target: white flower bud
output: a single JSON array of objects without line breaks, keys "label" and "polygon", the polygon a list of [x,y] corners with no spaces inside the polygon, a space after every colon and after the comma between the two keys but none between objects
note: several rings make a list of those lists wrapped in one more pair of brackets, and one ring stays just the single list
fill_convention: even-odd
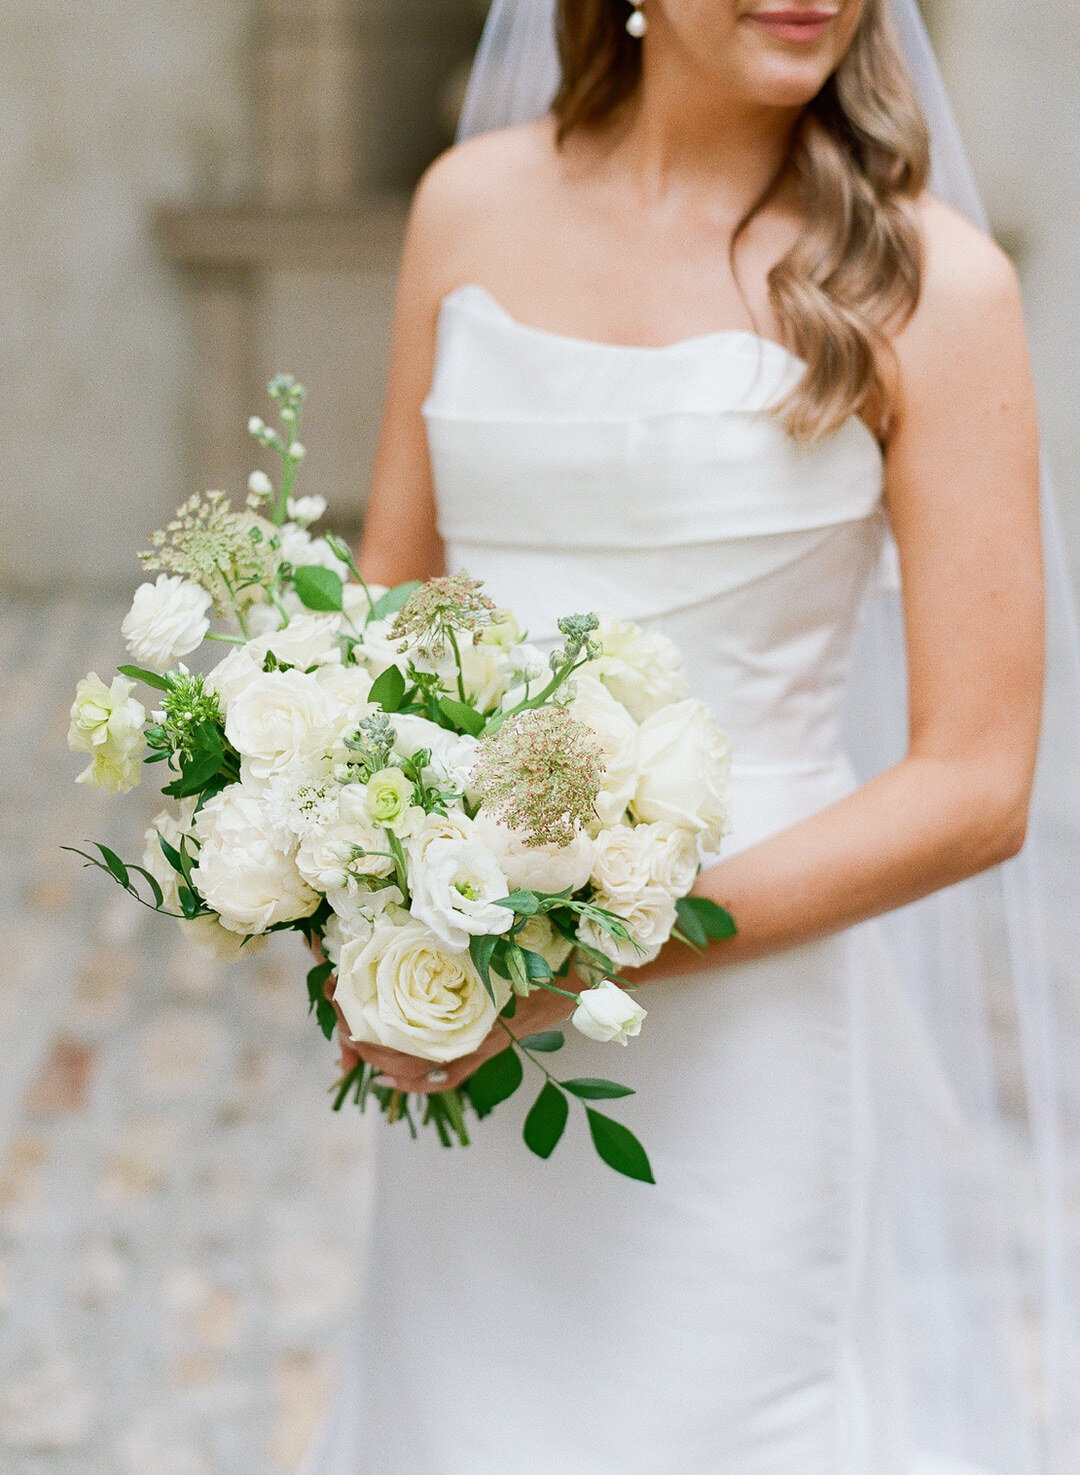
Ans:
[{"label": "white flower bud", "polygon": [[266,428],[265,423],[259,416],[253,415],[249,418],[248,425],[248,430],[251,435],[259,437]]},{"label": "white flower bud", "polygon": [[273,492],[273,485],[268,475],[263,470],[253,470],[249,477],[247,484],[248,491],[254,495],[269,497]]},{"label": "white flower bud", "polygon": [[302,460],[306,454],[306,449],[301,442],[294,442],[288,449],[288,456],[294,461],[298,462]]},{"label": "white flower bud", "polygon": [[625,1046],[629,1038],[638,1035],[647,1012],[611,980],[605,980],[596,987],[582,991],[579,1005],[572,1017],[572,1025],[587,1037],[602,1042],[617,1042]]}]

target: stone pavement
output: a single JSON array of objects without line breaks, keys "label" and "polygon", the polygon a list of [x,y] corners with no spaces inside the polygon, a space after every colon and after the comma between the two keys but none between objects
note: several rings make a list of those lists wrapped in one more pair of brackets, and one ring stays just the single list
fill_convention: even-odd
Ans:
[{"label": "stone pavement", "polygon": [[306,1017],[302,950],[295,938],[230,968],[211,962],[97,872],[86,872],[59,845],[99,839],[135,859],[154,796],[149,790],[117,803],[72,781],[78,769],[64,742],[74,683],[91,668],[109,680],[120,653],[119,608],[63,602],[52,606],[0,605],[0,667],[5,697],[0,718],[0,1410],[0,1470],[16,1475],[273,1475],[293,1470],[333,1380],[337,1340],[348,1318],[364,1236],[367,1128],[355,1112],[333,1116],[325,1094],[335,1072],[334,1052]]}]

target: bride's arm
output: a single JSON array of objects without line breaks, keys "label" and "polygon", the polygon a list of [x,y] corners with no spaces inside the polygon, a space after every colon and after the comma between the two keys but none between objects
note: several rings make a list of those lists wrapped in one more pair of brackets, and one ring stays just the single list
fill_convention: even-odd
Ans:
[{"label": "bride's arm", "polygon": [[963,879],[1015,854],[1023,842],[1038,739],[1044,644],[1036,414],[1018,290],[1012,268],[989,242],[941,206],[927,206],[927,278],[919,311],[897,341],[902,390],[900,412],[886,451],[886,500],[900,556],[909,669],[910,742],[904,759],[838,803],[702,873],[696,890],[727,907],[738,920],[739,937],[714,946],[706,960],[669,945],[643,977],[754,957],[832,933]]}]

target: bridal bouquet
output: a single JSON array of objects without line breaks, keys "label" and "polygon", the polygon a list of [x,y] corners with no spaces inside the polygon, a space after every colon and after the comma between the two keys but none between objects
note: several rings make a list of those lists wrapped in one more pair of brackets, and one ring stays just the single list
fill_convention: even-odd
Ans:
[{"label": "bridal bouquet", "polygon": [[[121,794],[138,785],[142,764],[161,764],[169,803],[150,823],[141,864],[127,863],[105,845],[80,855],[220,955],[254,950],[274,931],[295,930],[324,956],[307,974],[310,1008],[328,1039],[340,1022],[350,1037],[444,1063],[472,1053],[496,1026],[505,1029],[508,1044],[461,1087],[411,1100],[362,1062],[338,1082],[334,1106],[374,1099],[389,1119],[433,1127],[444,1144],[469,1142],[466,1113],[482,1118],[520,1086],[525,1058],[545,1077],[523,1129],[527,1146],[547,1158],[563,1134],[572,1097],[582,1102],[601,1159],[627,1176],[653,1181],[646,1153],[626,1127],[588,1103],[632,1093],[602,1077],[559,1080],[543,1062],[565,1043],[561,1030],[517,1039],[509,1027],[518,999],[541,987],[575,1002],[572,1025],[593,1040],[627,1042],[646,1018],[620,971],[653,959],[672,934],[695,948],[735,930],[725,911],[689,894],[705,852],[715,850],[727,826],[728,747],[705,706],[688,698],[678,650],[667,639],[620,620],[576,613],[558,621],[563,643],[547,655],[525,640],[515,619],[464,573],[387,590],[365,584],[344,541],[308,530],[326,511],[321,497],[294,497],[303,388],[281,374],[268,387],[280,410],[280,432],[253,417],[250,432],[281,460],[280,482],[254,472],[242,511],[216,491],[189,499],[142,559],[156,578],[138,588],[121,630],[136,664],[122,666],[108,687],[93,672],[80,682],[71,714],[70,746],[90,759],[78,779]],[[225,658],[197,672],[181,660],[215,641]],[[158,707],[148,716],[138,685],[149,688]]]}]

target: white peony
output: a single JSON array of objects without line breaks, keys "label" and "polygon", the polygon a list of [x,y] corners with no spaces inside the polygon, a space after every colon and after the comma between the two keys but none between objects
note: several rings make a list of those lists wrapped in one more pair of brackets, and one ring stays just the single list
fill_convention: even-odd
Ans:
[{"label": "white peony", "polygon": [[392,714],[391,721],[397,734],[393,750],[404,757],[411,757],[420,750],[427,749],[431,754],[431,761],[424,773],[425,782],[434,782],[462,793],[467,787],[470,774],[476,760],[477,739],[467,734],[456,734],[416,714]]},{"label": "white peony", "polygon": [[326,499],[320,495],[311,495],[298,498],[288,497],[286,504],[287,517],[305,530],[313,523],[318,521],[324,516],[327,506]]},{"label": "white peony", "polygon": [[503,824],[481,809],[474,819],[474,835],[492,854],[512,889],[525,889],[545,893],[558,893],[568,889],[574,892],[587,883],[592,866],[592,842],[585,833],[578,834],[570,845],[562,847],[552,845],[528,846],[520,833]]},{"label": "white peony", "polygon": [[633,813],[645,822],[666,822],[698,833],[705,848],[715,849],[730,826],[729,786],[730,746],[705,704],[689,698],[662,709],[640,725],[637,736],[638,780],[632,804]]},{"label": "white peony", "polygon": [[683,669],[683,659],[678,647],[667,637],[655,631],[646,631],[633,622],[603,615],[596,635],[603,647],[603,655],[590,664],[589,671],[597,676],[638,722],[667,705],[685,698],[689,690]]},{"label": "white peony", "polygon": [[579,1005],[572,1017],[572,1024],[588,1038],[602,1042],[617,1042],[626,1047],[629,1038],[639,1034],[642,1022],[647,1016],[647,1012],[623,990],[608,979],[598,985],[581,993]]},{"label": "white peony", "polygon": [[77,777],[76,782],[96,785],[113,794],[129,792],[139,784],[141,758],[145,743],[142,728],[146,715],[144,706],[132,696],[135,682],[121,675],[115,677],[109,688],[92,672],[77,684],[75,701],[70,709],[69,746],[73,752],[91,754],[91,761]]},{"label": "white peony", "polygon": [[409,865],[408,881],[412,896],[411,911],[453,952],[465,951],[472,935],[502,934],[511,928],[515,917],[510,909],[496,903],[508,894],[507,882],[490,851],[475,840],[438,839],[427,844],[422,859]]},{"label": "white peony", "polygon": [[650,885],[630,896],[613,896],[598,889],[593,898],[596,904],[612,912],[623,921],[629,934],[629,940],[617,939],[587,918],[578,925],[579,941],[605,955],[619,967],[634,967],[653,961],[669,938],[677,917],[674,897],[657,886]]},{"label": "white peony", "polygon": [[637,780],[636,724],[625,708],[607,689],[601,681],[587,670],[574,679],[574,695],[569,707],[571,715],[588,726],[599,741],[605,766],[605,770],[595,807],[599,822],[604,825],[617,825],[622,818],[633,796]]},{"label": "white peony", "polygon": [[274,845],[266,830],[264,814],[258,798],[241,784],[232,784],[210,799],[195,816],[193,829],[200,847],[192,876],[199,893],[229,931],[259,935],[279,922],[287,922],[309,915],[318,905],[319,897],[303,880],[292,857]]},{"label": "white peony", "polygon": [[[390,912],[376,921],[369,937],[346,940],[338,949],[336,999],[354,1041],[382,1045],[434,1061],[448,1062],[476,1050],[494,1026],[497,1012],[467,952],[450,952],[423,923]],[[499,1008],[510,998],[509,986],[495,974],[491,975]]]},{"label": "white peony", "polygon": [[136,591],[129,611],[122,622],[121,631],[129,651],[140,664],[157,672],[164,672],[201,644],[209,628],[208,613],[212,604],[212,597],[196,583],[184,577],[160,573],[155,581],[141,584]]},{"label": "white peony", "polygon": [[310,751],[314,734],[332,734],[341,709],[333,696],[314,675],[295,670],[263,672],[249,680],[228,704],[225,727],[227,737],[241,756],[241,775],[244,782],[256,789],[299,757]]}]

